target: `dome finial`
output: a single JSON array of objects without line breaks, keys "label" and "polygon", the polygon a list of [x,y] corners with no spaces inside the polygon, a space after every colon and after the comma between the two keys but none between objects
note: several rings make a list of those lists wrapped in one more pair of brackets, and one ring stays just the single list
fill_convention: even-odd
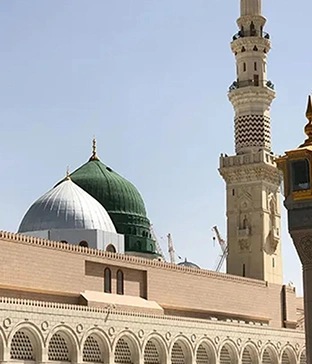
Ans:
[{"label": "dome finial", "polygon": [[305,141],[303,145],[305,146],[312,145],[312,95],[309,95],[308,99],[308,103],[306,112],[306,116],[308,120],[308,122],[305,127],[304,129],[305,133],[308,137]]},{"label": "dome finial", "polygon": [[70,177],[70,173],[69,166],[67,166],[66,171],[66,178],[64,179],[68,180],[72,179]]},{"label": "dome finial", "polygon": [[96,139],[97,138],[93,137],[92,146],[92,154],[89,160],[90,161],[96,161],[94,160],[98,161],[99,159],[97,155],[97,152]]}]

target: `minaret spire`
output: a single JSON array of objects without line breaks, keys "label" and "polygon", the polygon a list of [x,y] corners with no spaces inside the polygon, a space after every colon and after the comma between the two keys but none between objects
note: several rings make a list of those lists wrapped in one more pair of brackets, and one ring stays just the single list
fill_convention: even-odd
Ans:
[{"label": "minaret spire", "polygon": [[233,156],[221,155],[219,171],[226,183],[227,191],[227,236],[229,251],[227,262],[227,273],[237,275],[264,280],[274,283],[282,284],[282,267],[280,243],[280,208],[279,175],[271,148],[270,107],[275,96],[274,85],[267,77],[267,57],[271,48],[270,35],[263,30],[266,22],[261,10],[261,0],[240,0],[241,8],[241,14],[237,21],[238,31],[233,37],[231,44],[231,48],[236,60],[236,79],[229,88],[228,97],[234,108],[235,152]]},{"label": "minaret spire", "polygon": [[262,4],[261,0],[241,0],[241,16],[256,15],[261,15],[262,13]]},{"label": "minaret spire", "polygon": [[308,138],[305,140],[304,144],[299,147],[311,146],[312,144],[312,96],[310,95],[309,94],[307,107],[306,114],[306,118],[308,119],[308,123],[305,126],[304,131]]},{"label": "minaret spire", "polygon": [[97,150],[96,139],[97,138],[93,137],[92,144],[92,154],[89,160],[90,161],[98,161],[99,159],[97,155]]}]

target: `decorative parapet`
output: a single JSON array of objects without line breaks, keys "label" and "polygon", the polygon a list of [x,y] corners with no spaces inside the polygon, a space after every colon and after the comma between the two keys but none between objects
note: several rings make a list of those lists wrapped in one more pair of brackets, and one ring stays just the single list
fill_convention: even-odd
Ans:
[{"label": "decorative parapet", "polygon": [[246,155],[240,155],[228,156],[221,154],[220,161],[220,168],[226,167],[246,165],[264,163],[268,165],[270,165],[276,168],[277,168],[275,161],[275,157],[274,154],[269,153],[263,150],[262,150],[257,153],[254,153]]},{"label": "decorative parapet", "polygon": [[[185,322],[201,323],[205,324],[210,321],[219,324],[227,324],[234,325],[232,324],[249,325],[253,325],[269,327],[270,318],[266,317],[247,317],[243,319],[236,318],[233,312],[233,318],[229,318],[230,313],[223,313],[224,318],[220,319],[216,317],[216,313],[212,313],[210,318],[206,319],[193,318],[160,314],[145,312],[132,311],[117,309],[109,305],[104,308],[61,303],[40,301],[16,298],[4,297],[0,297],[0,308],[11,310],[16,310],[16,306],[20,306],[21,310],[23,308],[32,311],[35,307],[37,314],[42,308],[42,311],[51,313],[56,310],[65,310],[72,313],[73,315],[77,316],[77,312],[83,313],[98,314],[106,315],[111,314],[118,316],[125,316],[149,318],[153,319],[162,320]],[[270,327],[271,331],[276,329]],[[222,315],[222,312],[217,314]],[[15,308],[11,307],[15,305]]]},{"label": "decorative parapet", "polygon": [[269,39],[270,38],[258,37],[238,37],[234,39],[235,35],[231,44],[231,48],[233,53],[238,53],[241,49],[243,47],[248,51],[253,51],[255,46],[256,45],[260,52],[265,50],[267,54],[270,51],[271,47],[271,43]]},{"label": "decorative parapet", "polygon": [[280,185],[280,174],[275,162],[274,155],[266,151],[262,150],[260,152],[254,153],[230,156],[221,154],[220,159],[220,166],[219,171],[221,175],[227,183],[246,182],[262,180],[267,180],[277,185]]},{"label": "decorative parapet", "polygon": [[203,269],[181,266],[174,264],[156,260],[154,260],[116,253],[109,252],[60,242],[52,241],[45,239],[19,234],[2,231],[0,231],[0,239],[15,243],[40,246],[49,249],[53,249],[75,254],[80,254],[91,257],[108,259],[117,262],[121,262],[139,265],[146,267],[150,267],[169,270],[173,271],[177,271],[204,276],[226,281],[230,281],[262,287],[266,287],[268,282],[247,278],[211,271]]}]

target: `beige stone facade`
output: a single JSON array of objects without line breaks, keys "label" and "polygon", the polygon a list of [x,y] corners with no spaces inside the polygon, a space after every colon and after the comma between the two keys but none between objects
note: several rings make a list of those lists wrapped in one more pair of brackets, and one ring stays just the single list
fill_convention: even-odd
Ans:
[{"label": "beige stone facade", "polygon": [[[59,243],[22,235],[0,232],[1,259],[0,272],[1,279],[0,296],[6,296],[0,299],[0,360],[5,362],[30,360],[38,362],[69,361],[76,363],[89,362],[120,363],[181,363],[304,363],[305,348],[303,331],[296,328],[298,304],[294,288],[205,270],[177,266],[172,264]],[[108,267],[112,270],[112,294],[104,293],[104,270]],[[116,269],[124,271],[124,295],[116,295]]]},{"label": "beige stone facade", "polygon": [[[226,183],[228,234],[227,274],[160,261],[157,254],[148,254],[149,259],[129,255],[130,253],[145,255],[132,250],[126,255],[85,247],[66,243],[47,240],[31,236],[0,231],[0,363],[37,364],[44,363],[167,364],[307,364],[306,354],[302,298],[298,298],[294,287],[283,285],[280,234],[280,208],[279,175],[271,150],[270,120],[269,109],[275,95],[272,84],[267,81],[266,59],[271,43],[263,29],[266,20],[261,14],[261,0],[241,0],[241,16],[238,20],[240,33],[234,36],[231,46],[236,58],[238,77],[228,95],[235,109],[235,156],[222,155],[220,159],[220,172]],[[41,219],[44,209],[31,216]],[[98,160],[94,149],[91,161]],[[70,207],[71,214],[75,216],[75,209]],[[67,206],[64,199],[58,203]],[[64,217],[69,212],[64,208]]]}]

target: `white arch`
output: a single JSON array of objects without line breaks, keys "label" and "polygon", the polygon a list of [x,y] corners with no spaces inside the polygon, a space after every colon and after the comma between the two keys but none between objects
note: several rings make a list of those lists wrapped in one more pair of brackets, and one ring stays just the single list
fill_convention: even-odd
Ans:
[{"label": "white arch", "polygon": [[111,352],[110,341],[107,335],[102,329],[94,327],[95,328],[91,328],[85,332],[81,340],[80,347],[82,358],[83,361],[83,353],[85,342],[89,336],[95,337],[100,349],[101,353],[102,362],[107,363],[109,362],[109,359],[111,355]]},{"label": "white arch", "polygon": [[193,350],[192,345],[188,338],[186,336],[182,335],[178,335],[171,343],[169,350],[170,359],[172,362],[172,350],[174,346],[174,344],[179,344],[182,349],[184,357],[185,363],[185,364],[192,363],[193,361]]},{"label": "white arch", "polygon": [[0,328],[0,361],[5,361],[5,357],[4,359],[5,354],[4,349],[6,345],[6,340],[4,332],[1,326]]},{"label": "white arch", "polygon": [[163,363],[167,363],[168,361],[168,357],[169,351],[168,353],[168,348],[164,339],[160,334],[156,333],[151,333],[151,334],[147,336],[143,344],[142,351],[143,359],[143,363],[144,361],[145,350],[146,344],[150,341],[152,341],[155,345],[157,349],[159,356],[160,362]]},{"label": "white arch", "polygon": [[131,354],[131,358],[133,363],[136,363],[140,361],[141,354],[141,350],[140,343],[138,339],[134,333],[130,330],[124,330],[118,334],[115,338],[113,345],[113,352],[114,364],[115,362],[115,353],[116,347],[120,339],[122,339],[128,344]]},{"label": "white arch", "polygon": [[272,364],[277,364],[279,362],[278,359],[278,355],[277,350],[273,344],[269,343],[270,344],[265,345],[263,349],[262,350],[260,357],[261,359],[261,363],[263,363],[263,357],[266,350],[269,353],[271,361]]},{"label": "white arch", "polygon": [[227,338],[220,346],[219,353],[218,358],[219,356],[219,363],[221,363],[221,357],[222,349],[225,348],[227,349],[231,358],[231,360],[233,364],[238,364],[239,359],[238,350],[235,343],[232,340],[228,339]]},{"label": "white arch", "polygon": [[40,362],[42,361],[43,355],[44,342],[42,334],[39,328],[34,324],[30,322],[20,322],[13,328],[8,337],[8,350],[7,355],[10,357],[11,346],[12,340],[15,334],[19,331],[23,331],[29,338],[33,348],[34,356],[35,361]]},{"label": "white arch", "polygon": [[61,324],[56,326],[49,332],[49,334],[46,339],[47,358],[48,360],[48,357],[49,345],[52,338],[55,334],[59,334],[61,337],[65,339],[67,346],[69,351],[70,361],[78,362],[79,357],[81,357],[79,342],[77,337],[73,329],[67,325]]},{"label": "white arch", "polygon": [[255,343],[249,341],[242,347],[241,352],[240,360],[242,363],[244,352],[248,348],[251,358],[253,364],[259,364],[260,362],[260,354]]},{"label": "white arch", "polygon": [[197,362],[197,354],[198,350],[201,345],[205,348],[209,358],[209,363],[214,364],[216,364],[217,360],[217,352],[215,346],[212,341],[208,338],[204,338],[201,338],[197,344],[196,344],[194,352],[195,358],[195,362]]}]

